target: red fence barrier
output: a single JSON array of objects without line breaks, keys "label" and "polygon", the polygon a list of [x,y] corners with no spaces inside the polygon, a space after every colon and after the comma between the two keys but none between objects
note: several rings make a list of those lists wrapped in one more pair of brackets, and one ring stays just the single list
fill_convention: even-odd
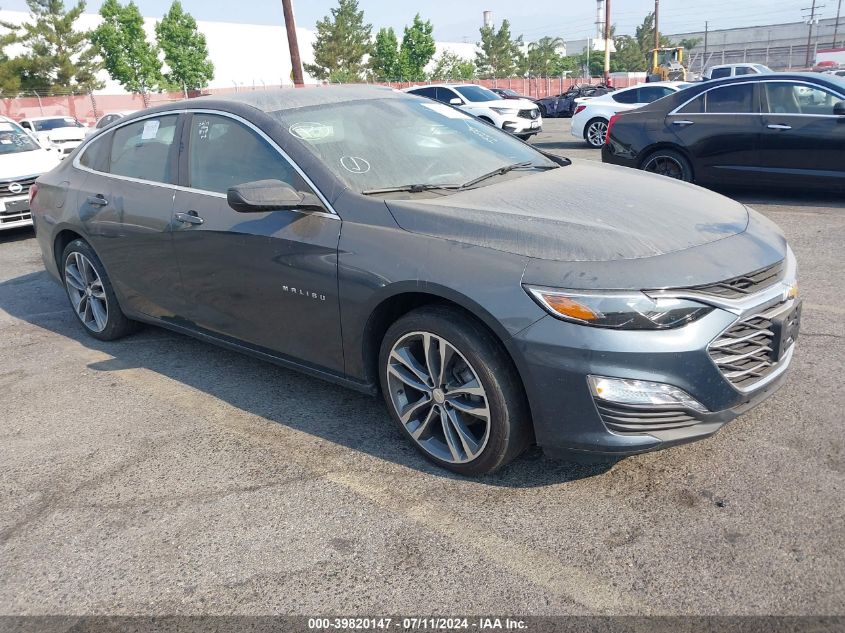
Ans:
[{"label": "red fence barrier", "polygon": [[[144,102],[140,95],[126,93],[115,95],[22,96],[0,99],[0,114],[17,120],[40,116],[74,116],[84,123],[92,124],[107,112],[144,109]],[[539,77],[523,78],[512,78],[459,81],[453,83],[476,84],[488,87],[510,88],[524,95],[536,98],[560,94],[574,84],[601,83],[601,78],[584,79],[553,77]],[[185,95],[181,92],[153,93],[149,95],[150,106],[182,100]],[[251,88],[228,88],[203,90],[201,94],[222,94],[245,91],[277,89],[281,86],[262,86]],[[612,84],[618,88],[641,83],[641,79],[624,77],[612,80]],[[402,89],[414,85],[424,85],[438,82],[384,82],[380,84]],[[199,91],[188,96],[200,96]]]}]

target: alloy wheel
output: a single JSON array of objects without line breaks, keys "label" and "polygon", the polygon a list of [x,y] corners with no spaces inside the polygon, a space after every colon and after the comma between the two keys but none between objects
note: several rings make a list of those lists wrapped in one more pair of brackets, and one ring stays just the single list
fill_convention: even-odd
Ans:
[{"label": "alloy wheel", "polygon": [[81,253],[74,251],[69,254],[65,262],[64,275],[66,288],[73,307],[78,317],[87,328],[94,332],[103,332],[108,322],[108,304],[102,280],[90,260]]},{"label": "alloy wheel", "polygon": [[607,132],[607,123],[604,121],[595,121],[588,126],[587,133],[587,141],[594,147],[600,147],[604,144]]},{"label": "alloy wheel", "polygon": [[677,160],[669,156],[662,155],[658,155],[649,159],[643,166],[644,171],[661,175],[680,180],[684,180],[684,168]]},{"label": "alloy wheel", "polygon": [[390,399],[400,421],[416,443],[425,451],[440,460],[455,464],[470,462],[478,457],[486,446],[490,432],[490,413],[489,400],[476,372],[463,355],[444,338],[428,332],[411,332],[401,337],[391,348],[387,365],[387,381]]}]

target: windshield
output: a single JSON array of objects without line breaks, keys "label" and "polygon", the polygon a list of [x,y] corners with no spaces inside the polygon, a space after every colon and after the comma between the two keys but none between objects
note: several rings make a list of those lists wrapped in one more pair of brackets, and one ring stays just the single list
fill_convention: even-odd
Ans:
[{"label": "windshield", "polygon": [[483,87],[474,85],[467,85],[465,86],[457,86],[453,88],[462,95],[466,99],[471,102],[479,102],[503,99],[501,96]]},{"label": "windshield", "polygon": [[72,117],[60,117],[56,118],[32,121],[35,131],[46,131],[68,127],[82,127],[84,126]]},{"label": "windshield", "polygon": [[536,150],[502,131],[447,105],[422,98],[409,97],[355,101],[272,112],[271,116],[280,121],[290,136],[290,140],[303,146],[321,160],[332,173],[356,192],[408,185],[460,185],[487,173],[513,164],[526,162],[546,169],[558,165]]},{"label": "windshield", "polygon": [[9,122],[0,122],[0,155],[10,154],[36,150],[40,147],[25,130],[15,123]]}]

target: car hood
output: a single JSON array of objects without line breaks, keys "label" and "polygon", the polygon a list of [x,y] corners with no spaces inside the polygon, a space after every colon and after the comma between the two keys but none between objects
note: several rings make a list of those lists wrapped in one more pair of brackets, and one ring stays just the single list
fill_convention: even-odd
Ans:
[{"label": "car hood", "polygon": [[53,152],[43,149],[0,155],[0,179],[5,180],[29,176],[40,175],[50,170],[60,162],[60,157]]},{"label": "car hood", "polygon": [[467,102],[464,107],[473,108],[500,108],[529,109],[536,108],[537,104],[535,102],[524,99],[503,99],[498,100],[479,102]]},{"label": "car hood", "polygon": [[587,161],[547,171],[523,176],[440,198],[415,200],[386,200],[387,204],[399,226],[408,231],[545,260],[576,262],[618,261],[652,257],[696,247],[742,233],[748,225],[749,215],[746,207],[726,197],[692,185],[626,168],[604,165]]},{"label": "car hood", "polygon": [[49,130],[37,132],[39,139],[50,140],[84,140],[88,128],[70,127],[64,128],[57,128]]}]

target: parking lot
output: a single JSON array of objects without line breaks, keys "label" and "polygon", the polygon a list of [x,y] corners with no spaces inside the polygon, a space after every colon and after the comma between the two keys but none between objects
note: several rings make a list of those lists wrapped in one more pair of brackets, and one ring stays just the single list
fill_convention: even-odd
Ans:
[{"label": "parking lot", "polygon": [[[64,291],[46,277],[31,230],[0,233],[0,482],[0,605],[5,614],[520,614],[845,614],[845,434],[843,430],[845,337],[845,202],[843,198],[749,190],[728,192],[774,220],[786,233],[798,258],[805,318],[790,378],[774,397],[702,442],[605,465],[581,465],[551,460],[534,449],[497,475],[479,479],[460,478],[430,465],[398,434],[380,401],[151,326],[119,342],[100,343],[85,334],[70,310]],[[568,120],[548,120],[534,145],[579,160],[600,160],[599,153],[570,136]]]}]

